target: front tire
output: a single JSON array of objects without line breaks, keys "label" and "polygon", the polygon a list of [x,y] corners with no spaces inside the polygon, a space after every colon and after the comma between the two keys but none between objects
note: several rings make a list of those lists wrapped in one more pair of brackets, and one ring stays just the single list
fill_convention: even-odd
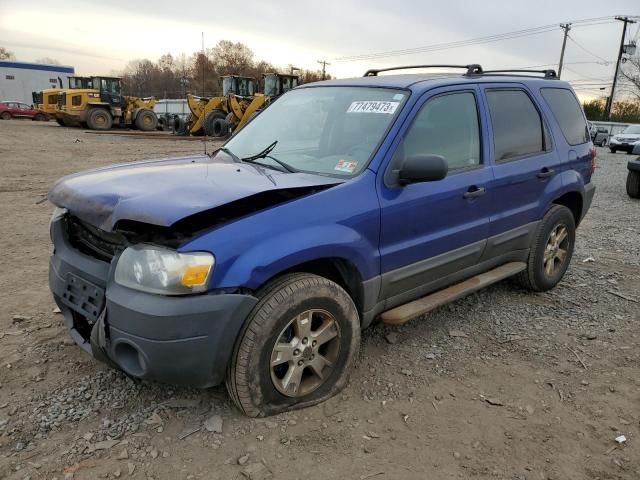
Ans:
[{"label": "front tire", "polygon": [[87,124],[90,130],[109,130],[112,126],[113,120],[111,114],[107,110],[100,108],[93,108],[89,113],[87,120]]},{"label": "front tire", "polygon": [[611,148],[610,146],[610,153],[615,154],[617,150],[615,148]]},{"label": "front tire", "polygon": [[575,220],[573,214],[567,207],[560,205],[553,205],[543,218],[538,227],[531,247],[527,264],[527,268],[516,277],[517,281],[524,287],[530,290],[540,292],[554,288],[563,277],[570,263],[575,245]]},{"label": "front tire", "polygon": [[234,402],[242,412],[251,417],[262,417],[313,405],[328,399],[344,388],[358,352],[360,340],[360,325],[358,313],[350,296],[337,284],[325,278],[309,274],[288,274],[271,283],[259,294],[260,300],[251,313],[235,347],[226,378],[227,389]]},{"label": "front tire", "polygon": [[158,125],[158,119],[156,114],[152,110],[146,109],[141,109],[136,116],[135,125],[139,130],[144,131],[155,131]]},{"label": "front tire", "polygon": [[626,187],[627,193],[629,197],[637,199],[640,198],[640,171],[635,171],[629,170],[627,178]]}]

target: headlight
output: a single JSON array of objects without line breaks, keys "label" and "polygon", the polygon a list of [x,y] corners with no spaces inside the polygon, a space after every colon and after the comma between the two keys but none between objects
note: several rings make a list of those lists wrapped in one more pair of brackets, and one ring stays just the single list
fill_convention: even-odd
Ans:
[{"label": "headlight", "polygon": [[56,206],[52,214],[50,221],[50,223],[52,223],[66,215],[66,213],[69,211],[65,208],[59,207]]},{"label": "headlight", "polygon": [[118,260],[115,272],[115,282],[123,286],[150,293],[169,295],[181,295],[200,292],[206,290],[206,284],[214,265],[214,257],[210,253],[202,252],[180,253],[170,249],[148,245],[140,245],[126,248]]}]

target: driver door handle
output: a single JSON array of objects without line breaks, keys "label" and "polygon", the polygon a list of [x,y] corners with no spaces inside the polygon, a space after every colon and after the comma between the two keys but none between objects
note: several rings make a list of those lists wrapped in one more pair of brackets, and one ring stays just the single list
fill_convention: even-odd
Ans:
[{"label": "driver door handle", "polygon": [[545,167],[537,174],[538,179],[539,178],[544,179],[552,177],[555,173],[555,170]]},{"label": "driver door handle", "polygon": [[463,195],[464,198],[474,198],[479,197],[485,194],[486,192],[486,188],[484,187],[471,186]]}]

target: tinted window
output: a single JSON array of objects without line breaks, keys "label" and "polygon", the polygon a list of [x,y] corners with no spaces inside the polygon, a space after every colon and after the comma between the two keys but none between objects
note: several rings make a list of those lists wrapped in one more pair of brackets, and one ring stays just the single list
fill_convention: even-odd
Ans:
[{"label": "tinted window", "polygon": [[521,90],[488,90],[487,97],[493,130],[494,152],[495,161],[503,161],[513,158],[545,151],[545,145],[542,120],[538,111],[527,94]]},{"label": "tinted window", "polygon": [[565,138],[570,145],[575,145],[585,143],[589,141],[589,136],[582,110],[577,100],[571,91],[566,89],[552,88],[542,88],[541,92],[556,119]]},{"label": "tinted window", "polygon": [[403,141],[402,150],[404,157],[429,154],[442,156],[447,160],[450,170],[480,165],[480,146],[478,117],[475,96],[469,92],[464,92],[436,97],[428,101],[418,113]]},{"label": "tinted window", "polygon": [[72,104],[73,106],[77,106],[81,105],[81,96],[79,95],[74,95],[72,98]]}]

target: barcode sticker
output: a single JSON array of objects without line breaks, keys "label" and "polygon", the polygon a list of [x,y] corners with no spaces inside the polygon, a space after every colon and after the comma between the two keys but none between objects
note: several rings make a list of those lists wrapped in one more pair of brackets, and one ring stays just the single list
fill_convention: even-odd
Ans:
[{"label": "barcode sticker", "polygon": [[383,101],[354,101],[347,110],[347,113],[371,113],[394,114],[400,102]]}]

